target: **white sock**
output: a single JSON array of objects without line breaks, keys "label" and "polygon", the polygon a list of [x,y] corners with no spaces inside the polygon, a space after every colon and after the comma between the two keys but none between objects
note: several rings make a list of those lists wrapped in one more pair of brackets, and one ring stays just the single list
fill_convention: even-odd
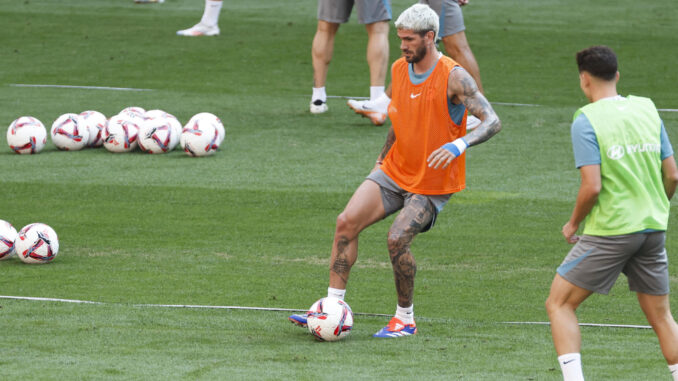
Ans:
[{"label": "white sock", "polygon": [[330,287],[328,287],[328,297],[332,297],[337,298],[341,300],[344,300],[345,295],[346,291],[345,289],[338,289]]},{"label": "white sock", "polygon": [[205,0],[205,7],[203,15],[200,23],[210,26],[217,26],[219,16],[223,1],[219,0]]},{"label": "white sock", "polygon": [[312,101],[318,100],[318,99],[324,102],[326,102],[327,97],[325,87],[323,86],[324,87],[315,88],[314,86],[312,96]]},{"label": "white sock", "polygon": [[584,379],[582,370],[581,357],[580,353],[569,353],[559,356],[558,358],[563,376],[564,381],[584,381]]},{"label": "white sock", "polygon": [[384,94],[385,87],[383,86],[371,86],[370,89],[370,100],[374,100],[383,94]]},{"label": "white sock", "polygon": [[673,364],[675,365],[670,365],[668,366],[674,381],[678,381],[678,364]]},{"label": "white sock", "polygon": [[396,317],[401,320],[404,324],[415,324],[413,310],[413,305],[412,305],[408,307],[402,307],[398,305],[397,305],[395,317]]}]

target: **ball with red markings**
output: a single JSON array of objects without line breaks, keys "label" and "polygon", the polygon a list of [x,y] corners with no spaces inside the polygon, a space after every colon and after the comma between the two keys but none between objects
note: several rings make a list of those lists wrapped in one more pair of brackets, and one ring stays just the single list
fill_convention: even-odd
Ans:
[{"label": "ball with red markings", "polygon": [[18,233],[15,243],[15,252],[22,262],[32,264],[39,264],[51,262],[57,256],[59,249],[59,241],[56,232],[49,226],[43,223],[33,223],[23,227]]},{"label": "ball with red markings", "polygon": [[10,148],[17,154],[37,154],[43,149],[46,143],[47,132],[45,127],[41,121],[36,118],[29,116],[22,116],[13,121],[10,125],[7,131],[7,142]]},{"label": "ball with red markings", "polygon": [[221,120],[215,115],[211,113],[207,112],[202,112],[195,115],[187,122],[186,127],[195,126],[200,126],[210,124],[215,127],[217,131],[218,141],[217,145],[221,145],[225,137],[225,129]]},{"label": "ball with red markings", "polygon": [[18,234],[16,230],[11,223],[0,219],[0,260],[9,259],[14,253],[15,242],[17,238]]},{"label": "ball with red markings", "polygon": [[71,113],[67,113],[58,117],[53,123],[51,129],[51,140],[58,149],[72,151],[79,150],[87,146],[89,141],[89,131],[83,122],[79,114]]},{"label": "ball with red markings", "polygon": [[171,150],[176,143],[176,137],[174,137],[174,131],[167,118],[155,118],[151,119],[145,119],[140,126],[138,137],[138,143],[141,150],[152,154],[165,153]]},{"label": "ball with red markings", "polygon": [[198,121],[189,122],[183,129],[180,139],[180,144],[185,153],[189,155],[189,156],[198,157],[211,155],[215,153],[219,147],[219,133],[216,125],[209,122],[204,123],[198,120]]},{"label": "ball with red markings", "polygon": [[110,119],[107,123],[106,127],[103,131],[103,145],[108,151],[117,153],[133,151],[138,145],[139,123],[144,119],[133,118],[129,118],[123,115],[119,114]]},{"label": "ball with red markings", "polygon": [[103,144],[102,134],[107,122],[105,115],[97,111],[89,110],[83,112],[79,114],[83,123],[88,130],[89,134],[88,147],[101,147]]},{"label": "ball with red markings", "polygon": [[338,341],[348,336],[352,330],[353,324],[353,314],[349,305],[344,301],[338,298],[326,297],[315,302],[308,311],[307,326],[312,335],[317,339],[321,341]]}]

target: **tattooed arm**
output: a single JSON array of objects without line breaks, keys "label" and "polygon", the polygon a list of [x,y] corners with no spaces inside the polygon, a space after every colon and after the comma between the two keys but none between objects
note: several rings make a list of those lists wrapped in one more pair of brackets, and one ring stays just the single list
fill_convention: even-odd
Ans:
[{"label": "tattooed arm", "polygon": [[373,169],[373,171],[379,168],[390,149],[395,141],[395,134],[392,126],[391,126],[387,135],[387,137],[381,152],[377,159],[375,166]]},{"label": "tattooed arm", "polygon": [[442,163],[442,168],[446,168],[454,158],[458,156],[468,147],[485,142],[501,130],[501,123],[489,102],[479,90],[475,82],[469,73],[465,69],[456,68],[451,71],[448,81],[448,97],[455,103],[462,102],[470,114],[475,116],[482,121],[479,126],[461,139],[448,143],[434,151],[428,158],[429,167],[438,168]]},{"label": "tattooed arm", "polygon": [[479,90],[475,82],[469,73],[465,70],[456,69],[451,71],[448,82],[448,96],[453,102],[457,100],[464,104],[469,114],[473,115],[480,119],[482,122],[476,129],[464,137],[470,147],[482,143],[490,138],[500,131],[501,127],[501,123],[489,102]]}]

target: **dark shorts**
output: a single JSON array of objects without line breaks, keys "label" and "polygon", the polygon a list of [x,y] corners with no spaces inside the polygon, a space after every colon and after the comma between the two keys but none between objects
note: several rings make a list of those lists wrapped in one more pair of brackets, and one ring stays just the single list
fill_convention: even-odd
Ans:
[{"label": "dark shorts", "polygon": [[465,27],[461,8],[456,0],[419,0],[419,3],[428,5],[439,15],[439,37],[441,38],[458,33],[465,30]]},{"label": "dark shorts", "polygon": [[[414,194],[403,189],[399,186],[385,173],[380,168],[367,176],[367,179],[376,183],[380,186],[382,199],[385,211],[385,218],[401,209],[405,204]],[[427,198],[434,207],[434,214],[432,220],[421,232],[425,232],[431,229],[435,223],[437,215],[443,208],[449,200],[452,194],[447,194],[443,195],[420,195]]]},{"label": "dark shorts", "polygon": [[624,273],[628,279],[629,287],[631,291],[654,295],[665,295],[669,293],[668,261],[665,246],[665,232],[640,233],[612,236],[582,236],[569,253],[557,271],[563,278],[577,286],[598,293],[607,294],[614,284],[620,273]]},{"label": "dark shorts", "polygon": [[317,19],[334,23],[345,23],[349,20],[353,6],[356,6],[358,14],[358,19],[361,24],[370,24],[381,21],[388,21],[392,18],[391,13],[391,5],[390,0],[318,0],[318,6]]}]

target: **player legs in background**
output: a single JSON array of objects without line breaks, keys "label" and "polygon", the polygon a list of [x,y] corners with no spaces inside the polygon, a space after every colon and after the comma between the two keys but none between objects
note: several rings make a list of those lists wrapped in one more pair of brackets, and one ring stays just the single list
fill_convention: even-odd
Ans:
[{"label": "player legs in background", "polygon": [[[440,35],[447,55],[464,67],[474,79],[481,93],[484,94],[478,64],[465,36],[465,27],[460,7],[467,4],[468,0],[420,0],[420,3],[429,5],[440,17]],[[383,124],[386,118],[390,98],[385,94],[376,99],[372,97],[367,101],[349,100],[347,105],[357,113],[369,118],[375,126]],[[473,130],[481,121],[469,114],[467,122],[467,130]]]},{"label": "player legs in background", "polygon": [[177,31],[177,35],[184,36],[216,36],[220,34],[220,31],[218,25],[219,14],[222,7],[222,0],[205,0],[205,6],[203,15],[200,22],[192,27],[184,30]]},{"label": "player legs in background", "polygon": [[[341,23],[345,23],[349,20],[353,5],[353,1],[327,0],[318,0],[318,24],[312,47],[312,60],[314,72],[313,78],[314,80],[310,108],[311,113],[317,114],[326,112],[328,108],[326,103],[327,97],[325,86],[329,67],[333,55],[334,39]],[[384,93],[385,80],[388,69],[389,50],[388,35],[389,28],[388,21],[391,17],[390,2],[381,0],[357,0],[354,5],[358,8],[359,22],[365,25],[368,39],[366,56],[370,73],[370,90],[371,98],[376,99]]]}]

